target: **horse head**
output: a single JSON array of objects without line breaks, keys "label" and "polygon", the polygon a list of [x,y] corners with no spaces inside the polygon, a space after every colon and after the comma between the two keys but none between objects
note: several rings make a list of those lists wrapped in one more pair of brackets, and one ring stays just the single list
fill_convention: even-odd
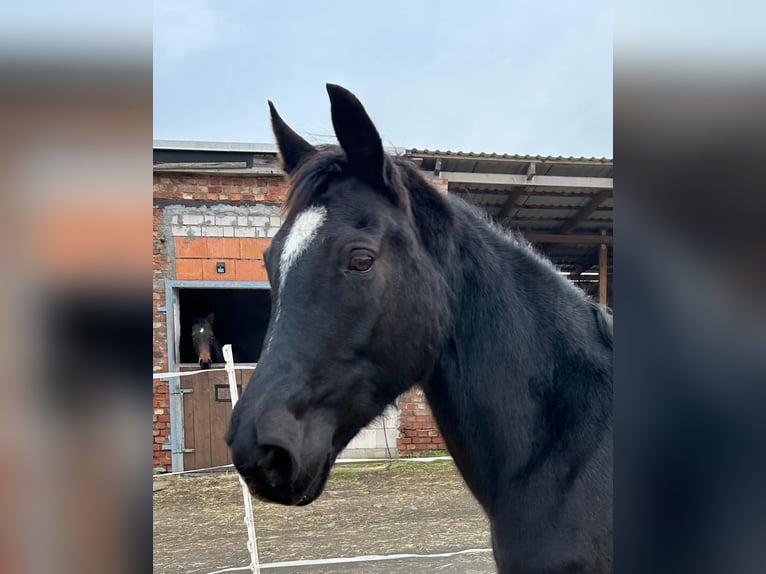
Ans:
[{"label": "horse head", "polygon": [[213,361],[217,346],[212,324],[215,315],[211,313],[205,318],[197,318],[192,323],[191,333],[194,352],[198,359],[199,364],[202,369],[209,369]]},{"label": "horse head", "polygon": [[[286,172],[291,176],[291,190],[285,206],[285,222],[263,255],[272,290],[272,314],[260,363],[232,414],[226,440],[231,449],[233,462],[255,496],[285,504],[308,504],[321,494],[336,457],[351,439],[401,393],[430,374],[446,331],[449,298],[447,284],[435,259],[423,247],[402,168],[384,152],[379,134],[358,99],[343,87],[328,84],[333,124],[340,146],[314,147],[289,128],[269,101],[273,128]],[[438,192],[431,190],[434,205],[443,209]]]}]

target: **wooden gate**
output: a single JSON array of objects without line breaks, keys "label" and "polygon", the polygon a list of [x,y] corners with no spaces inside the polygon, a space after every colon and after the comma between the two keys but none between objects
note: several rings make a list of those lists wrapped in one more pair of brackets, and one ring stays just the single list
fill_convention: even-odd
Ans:
[{"label": "wooden gate", "polygon": [[[232,463],[228,447],[223,438],[227,428],[232,408],[227,373],[223,371],[215,371],[196,374],[180,378],[183,391],[184,432],[185,436],[184,470],[193,470],[228,464]],[[237,370],[236,375],[241,395],[253,371],[249,370]],[[180,367],[179,371],[198,370],[198,365]]]}]

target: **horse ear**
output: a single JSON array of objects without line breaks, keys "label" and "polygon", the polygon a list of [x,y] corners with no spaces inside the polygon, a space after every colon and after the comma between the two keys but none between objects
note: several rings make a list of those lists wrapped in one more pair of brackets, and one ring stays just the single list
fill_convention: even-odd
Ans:
[{"label": "horse ear", "polygon": [[300,136],[286,124],[279,115],[273,103],[269,99],[268,103],[270,110],[272,127],[283,162],[285,170],[288,174],[292,173],[302,161],[314,154],[317,150]]},{"label": "horse ear", "polygon": [[207,317],[206,319],[208,323],[213,324],[214,317],[214,313],[210,313]]},{"label": "horse ear", "polygon": [[350,165],[364,175],[378,179],[383,177],[384,152],[381,139],[376,128],[358,99],[348,90],[340,86],[327,83],[327,89],[331,104],[331,115],[335,133],[341,146],[347,155]]}]

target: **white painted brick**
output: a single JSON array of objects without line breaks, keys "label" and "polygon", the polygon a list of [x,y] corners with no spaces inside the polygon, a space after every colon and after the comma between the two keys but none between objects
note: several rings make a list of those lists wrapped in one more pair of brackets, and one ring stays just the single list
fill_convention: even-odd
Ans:
[{"label": "white painted brick", "polygon": [[234,227],[232,226],[226,226],[224,227],[223,228],[223,236],[226,237],[234,237]]},{"label": "white painted brick", "polygon": [[268,222],[268,218],[264,216],[250,216],[250,224],[256,227],[262,227],[266,226]]},{"label": "white painted brick", "polygon": [[200,226],[177,225],[172,225],[171,228],[173,236],[201,236],[202,232]]},{"label": "white painted brick", "polygon": [[212,237],[223,237],[223,228],[219,226],[206,226],[202,229],[204,229],[205,236]]},{"label": "white painted brick", "polygon": [[180,224],[181,222],[180,216],[176,214],[177,215],[172,215],[171,220],[171,224],[176,225]]},{"label": "white painted brick", "polygon": [[247,216],[238,216],[237,219],[237,225],[242,226],[246,226],[249,224]]},{"label": "white painted brick", "polygon": [[261,227],[257,227],[259,228],[256,228],[256,237],[263,238],[267,237],[266,236],[266,232],[265,228]]},{"label": "white painted brick", "polygon": [[213,215],[204,215],[204,224],[207,225],[215,225],[215,216]]},{"label": "white painted brick", "polygon": [[203,224],[204,220],[203,215],[197,214],[183,214],[183,223],[186,225],[199,225]]},{"label": "white painted brick", "polygon": [[216,224],[223,226],[232,226],[236,224],[236,219],[237,219],[235,215],[216,215]]},{"label": "white painted brick", "polygon": [[387,446],[392,449],[396,448],[398,429],[393,429],[387,428],[386,430],[380,429],[376,432],[376,448],[380,448],[385,449]]},{"label": "white painted brick", "polygon": [[272,238],[278,233],[279,229],[275,227],[273,227],[269,229],[267,233],[267,237]]},{"label": "white painted brick", "polygon": [[238,227],[234,229],[235,237],[256,237],[256,229],[252,227]]},{"label": "white painted brick", "polygon": [[275,226],[277,227],[281,226],[281,218],[276,216],[272,216],[269,218],[269,222],[271,226]]}]

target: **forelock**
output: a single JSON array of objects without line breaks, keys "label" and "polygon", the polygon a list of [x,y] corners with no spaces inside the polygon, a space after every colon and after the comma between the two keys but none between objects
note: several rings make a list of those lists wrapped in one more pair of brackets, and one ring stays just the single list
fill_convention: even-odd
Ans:
[{"label": "forelock", "polygon": [[[290,179],[290,189],[283,207],[284,221],[293,219],[313,205],[317,204],[319,198],[326,190],[333,179],[345,174],[350,176],[355,175],[349,171],[346,153],[338,146],[320,146],[317,153],[307,159],[292,175]],[[403,184],[399,159],[385,155],[382,184],[392,196],[399,197],[407,212],[410,210],[408,192]]]}]

